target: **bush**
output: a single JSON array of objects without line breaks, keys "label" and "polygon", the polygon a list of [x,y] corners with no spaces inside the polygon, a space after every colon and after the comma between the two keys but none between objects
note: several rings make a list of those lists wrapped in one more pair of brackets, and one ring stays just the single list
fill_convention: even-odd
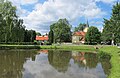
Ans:
[{"label": "bush", "polygon": [[17,45],[14,46],[10,45],[4,45],[6,46],[2,45],[1,44],[0,49],[40,49],[40,46],[35,45],[37,46],[32,45],[34,46],[23,46],[19,45],[21,46]]},{"label": "bush", "polygon": [[91,43],[86,42],[83,44],[88,45],[97,45],[97,42]]},{"label": "bush", "polygon": [[45,42],[44,45],[53,45],[49,42]]},{"label": "bush", "polygon": [[4,43],[6,42],[0,42],[0,44],[7,45],[39,45],[39,43],[37,42],[10,42]]},{"label": "bush", "polygon": [[98,53],[99,60],[100,59],[109,59],[110,60],[111,59],[111,55],[108,53],[102,51]]}]

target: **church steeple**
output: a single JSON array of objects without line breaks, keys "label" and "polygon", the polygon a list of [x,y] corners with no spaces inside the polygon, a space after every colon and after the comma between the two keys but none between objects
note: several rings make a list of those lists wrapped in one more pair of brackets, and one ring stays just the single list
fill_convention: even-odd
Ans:
[{"label": "church steeple", "polygon": [[86,27],[89,27],[89,23],[87,19],[87,22]]},{"label": "church steeple", "polygon": [[88,31],[89,27],[88,19],[86,25],[86,26],[83,31],[86,32]]}]

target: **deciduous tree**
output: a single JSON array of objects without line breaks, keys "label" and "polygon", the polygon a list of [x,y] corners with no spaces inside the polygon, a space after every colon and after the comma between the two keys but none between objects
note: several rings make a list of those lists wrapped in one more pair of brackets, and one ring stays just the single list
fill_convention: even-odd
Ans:
[{"label": "deciduous tree", "polygon": [[90,28],[89,26],[88,32],[86,34],[85,38],[86,42],[92,44],[96,43],[100,43],[101,41],[100,36],[101,38],[101,33],[99,31],[97,27],[91,26]]},{"label": "deciduous tree", "polygon": [[61,42],[59,43],[64,42],[70,42],[71,40],[71,26],[68,21],[67,19],[59,19],[58,21],[50,26],[50,30],[52,30],[54,34],[54,40],[55,44],[57,42]]}]

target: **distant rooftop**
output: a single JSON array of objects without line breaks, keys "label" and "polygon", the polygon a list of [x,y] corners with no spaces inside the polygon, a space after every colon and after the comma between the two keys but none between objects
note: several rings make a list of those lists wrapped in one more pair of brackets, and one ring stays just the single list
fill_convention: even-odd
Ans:
[{"label": "distant rooftop", "polygon": [[86,32],[80,31],[78,32],[74,32],[73,35],[76,36],[85,36]]},{"label": "distant rooftop", "polygon": [[49,38],[47,37],[49,36],[36,36],[36,40],[42,41],[46,40],[47,42]]}]

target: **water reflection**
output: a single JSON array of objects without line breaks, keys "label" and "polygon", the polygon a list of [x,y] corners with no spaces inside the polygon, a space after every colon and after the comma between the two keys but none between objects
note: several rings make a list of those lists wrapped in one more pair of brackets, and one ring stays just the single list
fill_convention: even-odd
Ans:
[{"label": "water reflection", "polygon": [[[100,61],[95,53],[76,52],[72,51],[54,50],[49,50],[31,51],[26,50],[28,51],[22,50],[24,51],[0,51],[0,78],[106,78],[109,73],[110,65],[110,64],[107,59],[101,60]],[[37,55],[36,53],[37,51]]]},{"label": "water reflection", "polygon": [[0,50],[0,78],[22,78],[22,72],[24,69],[23,70],[23,65],[29,57],[30,58],[33,60],[35,60],[35,53],[32,51],[26,51],[28,50],[24,51],[26,50],[22,51],[18,50],[19,51],[14,51],[10,50],[12,51],[6,50]]},{"label": "water reflection", "polygon": [[78,52],[73,52],[72,54],[72,58],[73,58],[75,63],[77,63],[79,67],[85,67],[90,69],[91,68],[95,68],[97,66],[98,62],[97,54],[96,53],[92,53]]},{"label": "water reflection", "polygon": [[48,57],[49,63],[57,70],[59,71],[57,72],[63,72],[67,71],[69,64],[69,62],[71,58],[71,52],[69,51],[64,52],[64,51],[55,50],[51,50],[50,52],[49,50]]}]

